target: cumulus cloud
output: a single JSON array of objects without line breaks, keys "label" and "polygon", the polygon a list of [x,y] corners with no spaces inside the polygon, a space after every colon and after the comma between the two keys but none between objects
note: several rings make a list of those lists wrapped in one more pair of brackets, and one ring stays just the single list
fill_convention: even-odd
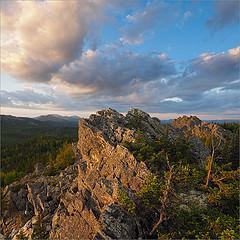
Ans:
[{"label": "cumulus cloud", "polygon": [[[123,8],[139,1],[125,1],[89,0],[69,0],[67,4],[63,1],[43,0],[45,1],[1,1],[1,63],[2,69],[13,76],[26,80],[46,83],[46,89],[37,92],[37,87],[20,91],[1,91],[1,101],[3,106],[14,107],[40,108],[52,106],[58,109],[79,110],[94,110],[100,108],[112,107],[124,111],[131,106],[140,107],[151,112],[171,112],[210,111],[215,108],[221,111],[239,109],[240,83],[239,74],[240,46],[221,53],[204,53],[186,63],[184,71],[179,73],[177,64],[163,52],[142,54],[131,51],[129,46],[116,45],[112,44],[86,50],[90,45],[91,40],[95,41],[99,28],[106,19],[106,6]],[[143,11],[137,11],[127,16],[128,26],[124,28],[122,41],[129,44],[135,44],[143,41],[145,34],[169,21],[174,17],[175,11],[169,11],[169,4],[158,1],[151,1],[145,7]],[[237,1],[218,1],[216,5],[216,14],[208,23],[211,28],[222,27],[234,23],[237,16],[233,6]],[[186,20],[191,17],[192,12],[186,10],[181,17]],[[88,46],[84,45],[88,39]]]},{"label": "cumulus cloud", "polygon": [[67,64],[75,59],[80,55],[83,48],[83,44],[85,39],[98,29],[96,25],[104,21],[103,9],[105,2],[104,0],[77,0],[79,1],[70,0],[67,4],[63,1],[57,1],[45,0],[43,1],[1,1],[1,61],[3,70],[14,76],[28,80],[41,81],[49,81],[54,73],[65,64]]},{"label": "cumulus cloud", "polygon": [[149,111],[172,112],[184,113],[196,111],[202,111],[209,112],[215,110],[220,112],[234,109],[239,112],[240,92],[239,68],[240,56],[240,48],[236,47],[225,52],[217,53],[205,53],[194,59],[189,61],[182,74],[171,75],[168,79],[168,81],[164,81],[164,79],[156,79],[152,81],[143,83],[140,88],[129,94],[116,98],[121,102],[130,103],[136,106],[142,107]]},{"label": "cumulus cloud", "polygon": [[240,18],[240,4],[239,0],[229,0],[223,1],[225,0],[219,1],[220,0],[216,1],[215,2],[215,15],[208,20],[207,22],[207,26],[212,29],[217,30],[221,28],[225,27],[232,24],[239,24]]},{"label": "cumulus cloud", "polygon": [[[217,53],[206,53],[202,54],[198,57],[189,62],[189,63],[182,75],[175,79],[177,92],[184,98],[193,98],[197,95],[205,91],[219,87],[226,87],[230,89],[231,85],[230,83],[239,79],[239,73],[240,51],[240,47],[236,47],[225,52]],[[235,85],[232,85],[233,90]]]},{"label": "cumulus cloud", "polygon": [[[142,108],[148,111],[157,112],[176,112],[180,113],[197,112],[210,112],[214,110],[221,112],[231,110],[239,111],[240,94],[239,69],[240,48],[236,47],[225,52],[219,53],[205,53],[190,61],[182,74],[178,74],[174,71],[170,71],[167,75],[152,75],[152,78],[148,78],[149,70],[141,72],[141,81],[133,80],[134,85],[131,81],[126,81],[124,85],[120,84],[125,71],[119,66],[123,66],[116,59],[112,59],[117,67],[114,67],[110,70],[115,73],[109,79],[114,78],[114,83],[118,88],[108,87],[100,85],[100,89],[108,90],[106,95],[104,91],[97,91],[93,94],[86,95],[85,97],[79,95],[79,102],[87,102],[91,106],[98,108],[111,106],[124,111],[128,108],[133,106]],[[105,73],[104,66],[108,69],[108,64],[103,61],[103,65],[97,67],[104,71],[101,79],[108,79]],[[151,66],[154,62],[141,58],[142,65],[148,62]],[[91,57],[98,57],[99,52],[91,55]],[[153,59],[160,58],[158,53]],[[152,69],[146,65],[144,69]],[[118,73],[123,73],[120,77],[118,79]],[[137,65],[139,70],[143,66]],[[99,86],[95,82],[94,86]],[[131,64],[128,66],[132,68]],[[128,60],[126,62],[130,63]],[[81,76],[81,74],[76,75]]]},{"label": "cumulus cloud", "polygon": [[92,50],[85,51],[79,60],[63,67],[50,83],[48,94],[45,94],[41,91],[35,91],[28,88],[24,91],[10,92],[2,91],[2,102],[4,106],[24,106],[36,108],[37,107],[51,106],[58,109],[73,111],[95,111],[96,109],[112,107],[124,112],[130,107],[138,107],[151,112],[171,113],[218,112],[234,111],[239,113],[240,91],[239,66],[240,48],[238,47],[221,53],[205,53],[194,59],[189,62],[182,74],[176,72],[174,62],[162,53],[149,55],[135,54],[130,52],[120,53],[117,50],[114,54],[110,55],[108,51]]},{"label": "cumulus cloud", "polygon": [[[106,94],[114,96],[132,91],[136,91],[142,83],[168,77],[176,73],[174,64],[166,55],[160,54],[137,54],[132,52],[106,51],[102,51],[98,50],[94,51],[87,50],[80,59],[73,62],[68,65],[65,65],[53,79],[51,83],[57,82],[70,87],[74,85],[78,88],[79,93]],[[72,88],[75,95],[77,94],[76,89]]]}]

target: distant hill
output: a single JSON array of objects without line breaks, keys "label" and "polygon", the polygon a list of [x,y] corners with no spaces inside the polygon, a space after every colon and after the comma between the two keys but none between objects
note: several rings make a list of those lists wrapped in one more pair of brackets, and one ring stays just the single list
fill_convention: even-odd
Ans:
[{"label": "distant hill", "polygon": [[63,116],[55,114],[51,114],[47,115],[42,115],[35,118],[33,118],[39,121],[46,122],[50,122],[64,124],[74,124],[74,125],[78,123],[79,119],[79,117],[77,116]]},{"label": "distant hill", "polygon": [[202,120],[210,123],[224,124],[222,123],[240,123],[240,120],[234,119],[224,119],[222,120]]},{"label": "distant hill", "polygon": [[43,135],[59,136],[61,135],[65,136],[66,135],[74,135],[77,130],[78,122],[78,117],[66,117],[51,115],[42,116],[35,118],[20,117],[16,117],[11,115],[0,115],[1,119],[1,144],[4,145],[13,144],[17,143],[22,142],[36,136]]},{"label": "distant hill", "polygon": [[[215,123],[219,124],[228,123],[240,123],[240,120],[232,119],[225,119],[221,120],[202,120],[202,121],[210,123]],[[174,119],[168,119],[164,120],[160,120],[162,124],[168,124],[172,123]]]}]

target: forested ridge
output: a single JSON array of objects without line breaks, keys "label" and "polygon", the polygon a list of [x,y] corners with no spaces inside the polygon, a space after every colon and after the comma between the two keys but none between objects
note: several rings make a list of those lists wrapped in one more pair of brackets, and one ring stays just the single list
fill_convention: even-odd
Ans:
[{"label": "forested ridge", "polygon": [[[1,186],[4,186],[13,182],[14,181],[19,179],[29,173],[33,173],[35,164],[39,163],[44,166],[51,164],[51,166],[61,152],[66,150],[66,146],[77,141],[77,123],[63,123],[43,122],[29,118],[19,118],[11,116],[1,116]],[[54,171],[52,169],[49,173]]]}]

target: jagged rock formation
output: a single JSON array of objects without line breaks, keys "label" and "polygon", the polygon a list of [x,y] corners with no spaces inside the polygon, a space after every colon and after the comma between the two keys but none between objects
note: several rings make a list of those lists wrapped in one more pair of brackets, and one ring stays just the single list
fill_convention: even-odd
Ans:
[{"label": "jagged rock formation", "polygon": [[74,181],[77,176],[77,163],[63,170],[58,176],[37,176],[31,175],[27,176],[20,181],[5,187],[1,194],[2,198],[1,211],[1,231],[4,235],[17,240],[19,235],[23,235],[30,239],[42,239],[47,237],[52,227],[52,217],[59,204],[61,197],[68,191],[73,191]]},{"label": "jagged rock formation", "polygon": [[206,159],[210,154],[210,149],[206,147],[204,143],[205,143],[207,139],[211,139],[212,135],[214,137],[220,136],[224,139],[227,139],[231,134],[232,133],[215,124],[204,122],[195,116],[183,116],[178,118],[173,121],[172,126],[176,129],[180,129],[184,135],[187,140],[192,144],[192,152],[194,156],[198,159],[201,167],[203,168],[205,164]]},{"label": "jagged rock formation", "polygon": [[180,118],[174,120],[172,124],[174,128],[182,129],[186,136],[195,136],[201,138],[206,138],[210,136],[211,136],[211,134],[215,135],[220,134],[225,138],[231,134],[230,132],[224,129],[218,125],[211,123],[204,122],[195,116],[189,116],[191,117],[185,116],[181,117],[178,117]]},{"label": "jagged rock formation", "polygon": [[[139,162],[122,144],[126,141],[134,141],[136,134],[136,126],[140,127],[146,136],[150,138],[160,138],[166,131],[158,119],[152,118],[146,113],[136,109],[132,109],[127,113],[126,117],[114,110],[110,109],[100,111],[86,119],[81,119],[79,125],[79,139],[77,145],[73,145],[76,157],[76,162],[55,176],[41,176],[39,168],[32,174],[2,189],[1,232],[4,236],[16,239],[22,235],[30,239],[43,239],[49,237],[53,239],[142,239],[147,237],[146,227],[149,223],[140,215],[136,217],[128,213],[119,203],[118,194],[120,190],[124,190],[132,201],[135,201],[135,193],[139,191],[143,185],[152,174],[143,162]],[[216,126],[204,123],[194,117],[185,117],[175,120],[172,125],[168,126],[169,138],[174,139],[183,134],[190,136],[189,140],[195,147],[195,154],[202,162],[210,152],[199,138],[199,134],[206,134]]]},{"label": "jagged rock formation", "polygon": [[95,115],[90,116],[89,120],[81,119],[79,127],[79,134],[78,149],[82,156],[78,169],[77,186],[75,194],[68,193],[61,199],[60,204],[55,214],[51,234],[52,239],[88,239],[101,238],[105,239],[112,238],[135,238],[144,237],[141,228],[138,228],[139,224],[137,220],[125,212],[118,204],[118,193],[119,189],[125,189],[131,195],[140,190],[142,185],[150,173],[143,162],[139,163],[127,149],[119,144],[126,139],[132,139],[132,131],[124,127],[124,116],[112,110],[108,110],[99,112]]}]

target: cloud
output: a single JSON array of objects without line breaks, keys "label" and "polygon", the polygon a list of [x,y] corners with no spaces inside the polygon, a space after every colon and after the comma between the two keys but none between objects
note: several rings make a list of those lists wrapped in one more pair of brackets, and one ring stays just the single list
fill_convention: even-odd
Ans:
[{"label": "cloud", "polygon": [[[119,51],[112,48],[103,50],[91,50],[85,51],[79,59],[61,68],[48,85],[48,89],[41,88],[39,91],[31,89],[13,92],[2,91],[1,96],[2,105],[6,107],[20,107],[36,109],[43,108],[56,109],[72,111],[94,111],[98,109],[112,107],[124,112],[131,107],[138,107],[150,112],[189,114],[204,112],[232,112],[239,113],[240,91],[239,66],[240,48],[236,47],[225,52],[217,53],[204,53],[188,62],[183,73],[177,72],[175,67],[175,63],[165,54],[161,53],[149,54],[135,54],[137,53]],[[38,89],[35,85],[34,89]]]},{"label": "cloud", "polygon": [[188,11],[184,12],[183,16],[184,20],[186,20],[192,16],[192,12],[191,11]]},{"label": "cloud", "polygon": [[170,98],[166,98],[161,101],[162,102],[176,102],[176,103],[184,101],[180,98],[178,97],[172,97]]},{"label": "cloud", "polygon": [[132,52],[116,51],[112,50],[97,50],[95,51],[89,50],[84,53],[80,59],[73,62],[68,65],[66,65],[53,77],[52,84],[61,82],[61,85],[65,85],[73,89],[73,95],[88,93],[100,95],[113,95],[115,96],[134,91],[143,85],[142,83],[168,77],[176,73],[174,64],[165,54],[137,54]]},{"label": "cloud", "polygon": [[171,21],[174,16],[174,12],[172,8],[171,7],[171,10],[169,5],[161,1],[151,1],[153,2],[148,2],[144,9],[126,17],[127,21],[128,21],[129,25],[123,29],[123,36],[119,39],[125,44],[139,44],[143,42],[144,36],[147,32],[152,31],[153,31],[156,26],[160,26],[164,27],[167,23]]},{"label": "cloud", "polygon": [[79,1],[70,0],[67,4],[63,1],[56,1],[46,0],[44,1],[1,1],[1,61],[3,70],[18,78],[34,81],[49,81],[54,73],[56,73],[63,65],[71,62],[81,55],[85,39],[91,37],[91,35],[96,36],[97,26],[106,20],[103,13],[105,2],[104,0],[77,0]]},{"label": "cloud", "polygon": [[[215,109],[223,111],[239,109],[240,83],[239,78],[240,46],[224,52],[216,53],[204,53],[186,63],[183,73],[178,71],[178,65],[165,52],[147,53],[143,54],[132,52],[130,47],[119,44],[106,45],[86,50],[92,40],[94,41],[102,24],[106,22],[109,16],[106,12],[108,7],[114,7],[118,11],[125,8],[127,3],[123,1],[89,0],[68,1],[68,5],[61,1],[46,1],[7,1],[1,2],[1,62],[3,70],[16,77],[27,80],[46,84],[46,88],[40,91],[37,86],[31,89],[25,89],[21,91],[1,91],[1,101],[3,106],[8,107],[42,108],[46,107],[58,109],[78,110],[85,111],[108,107],[112,107],[124,111],[133,106],[154,112],[173,112],[208,111]],[[146,34],[174,18],[175,11],[168,4],[158,1],[151,1],[145,7],[143,11],[137,11],[127,17],[128,25],[123,31],[123,42],[131,44],[140,43]],[[228,7],[226,1],[217,3],[216,16],[209,21],[210,27],[223,26],[234,23],[236,17],[230,17],[229,12],[233,10],[234,0]],[[185,20],[191,17],[191,12],[187,11],[181,15]]]},{"label": "cloud", "polygon": [[13,91],[6,91],[2,90],[0,91],[1,97],[1,106],[4,107],[15,107],[34,108],[38,107],[41,108],[45,106],[43,105],[53,105],[55,101],[55,97],[50,95],[37,92],[33,90],[27,89],[23,89],[25,90]]},{"label": "cloud", "polygon": [[175,86],[178,96],[189,99],[208,90],[213,89],[218,87],[222,87],[230,89],[234,89],[235,87],[233,83],[232,87],[230,83],[239,79],[239,73],[240,51],[240,47],[236,47],[225,52],[217,53],[206,53],[202,54],[198,57],[190,61],[186,67],[182,75],[175,79],[176,84]]},{"label": "cloud", "polygon": [[215,15],[210,18],[207,22],[207,26],[211,29],[216,30],[220,29],[229,25],[235,24],[239,24],[240,20],[240,4],[239,0],[230,0],[226,1],[222,0],[218,1],[216,0],[215,3]]},{"label": "cloud", "polygon": [[[82,107],[81,102],[87,103],[90,109],[103,108],[111,106],[125,112],[129,107],[139,107],[151,112],[174,113],[210,112],[213,111],[219,112],[228,111],[234,111],[239,112],[240,92],[239,72],[240,48],[236,47],[225,52],[217,53],[205,53],[194,59],[188,62],[182,74],[175,71],[174,66],[174,62],[167,58],[165,63],[163,59],[158,58],[163,54],[145,55],[126,54],[122,55],[115,54],[108,58],[109,54],[96,51],[90,54],[91,62],[88,58],[82,60],[88,67],[85,73],[81,72],[84,68],[75,64],[75,70],[81,69],[81,71],[68,71],[74,74],[75,81],[70,81],[73,87],[78,85],[81,79],[89,79],[89,81],[83,82],[85,87],[95,87],[94,92],[87,94],[79,94],[75,95],[76,106],[73,100],[71,107],[76,108]],[[97,73],[97,69],[101,69],[101,78]],[[169,69],[163,74],[160,69]],[[72,76],[65,73],[64,77]],[[90,79],[95,83],[92,86]],[[138,78],[132,78],[132,76],[138,76]],[[71,78],[65,78],[68,82]],[[154,70],[151,75],[152,68]]]}]

